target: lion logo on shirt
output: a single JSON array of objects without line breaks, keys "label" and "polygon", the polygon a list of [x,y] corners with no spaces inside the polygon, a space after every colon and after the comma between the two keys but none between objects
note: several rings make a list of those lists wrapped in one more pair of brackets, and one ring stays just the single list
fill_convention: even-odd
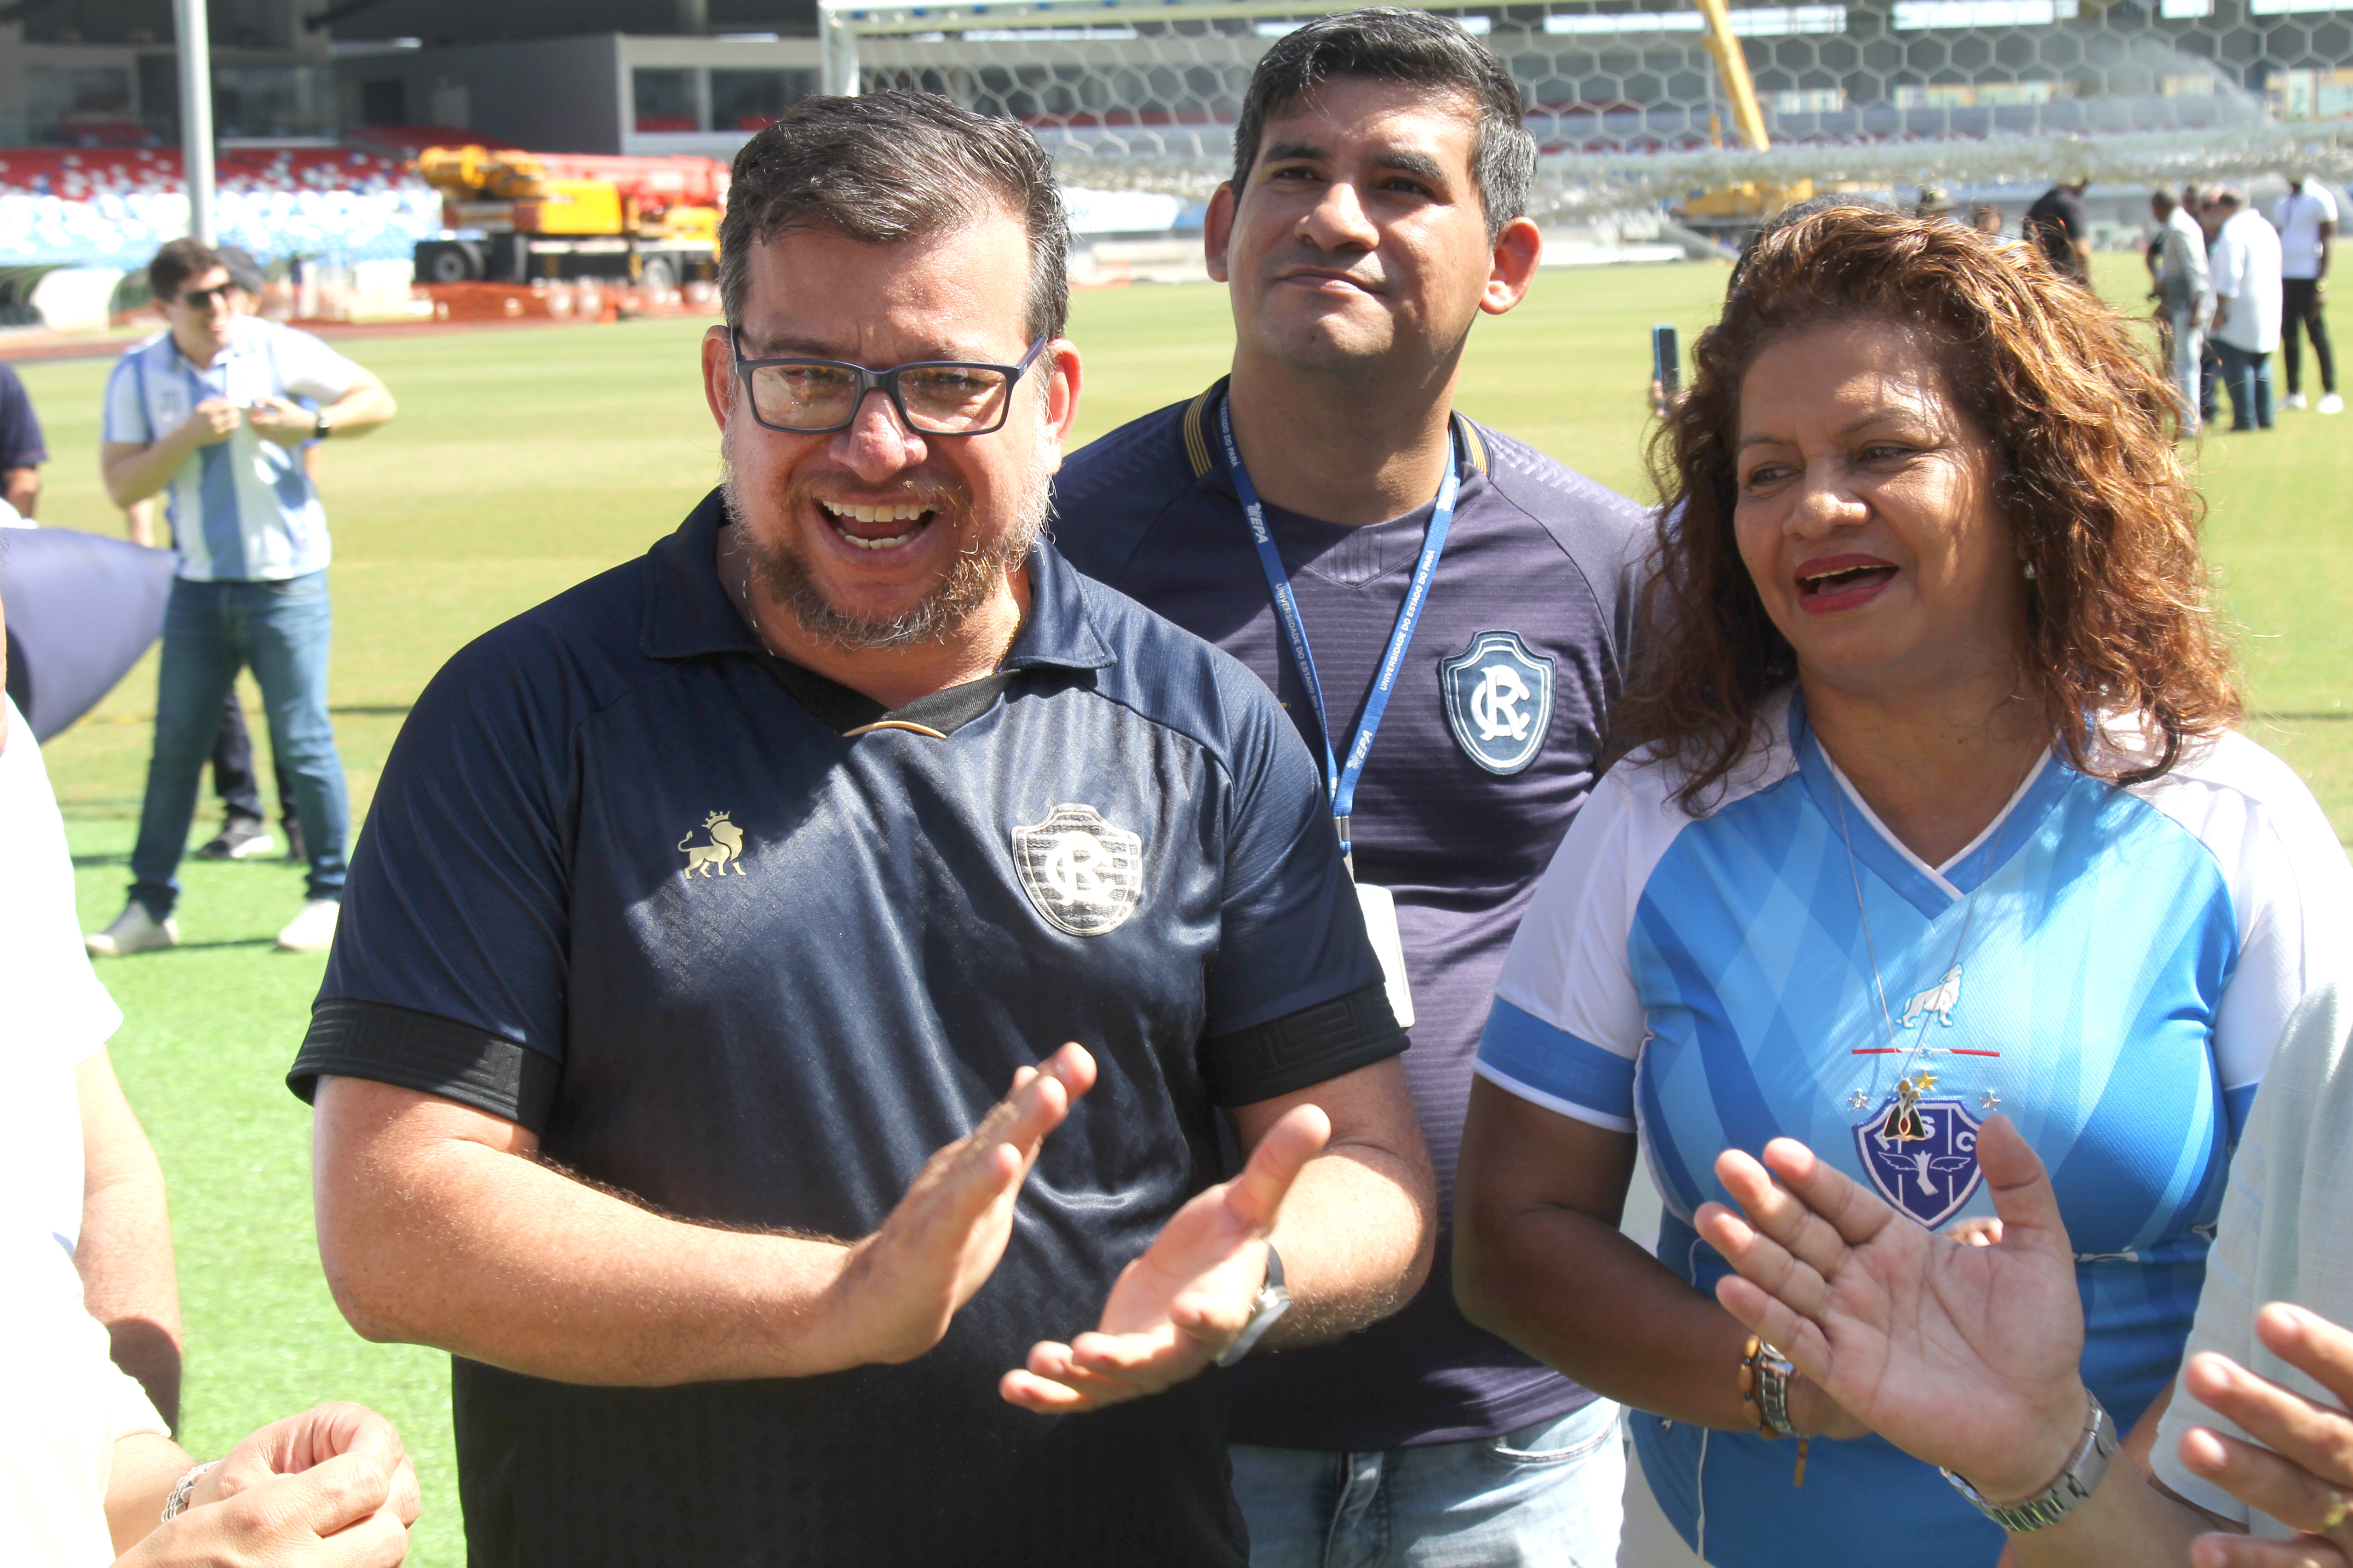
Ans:
[{"label": "lion logo on shirt", "polygon": [[[691,880],[698,873],[707,879],[713,875],[726,876],[730,864],[741,860],[744,845],[742,828],[732,822],[729,812],[716,811],[708,814],[699,830],[707,834],[710,842],[699,845],[691,843],[696,833],[691,831],[676,847],[688,857],[681,876]],[[735,868],[738,875],[745,874],[738,864]]]}]

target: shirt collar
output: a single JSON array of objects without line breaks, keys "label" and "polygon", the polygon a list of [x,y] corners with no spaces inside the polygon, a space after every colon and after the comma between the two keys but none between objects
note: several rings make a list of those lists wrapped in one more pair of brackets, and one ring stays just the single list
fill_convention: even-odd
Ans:
[{"label": "shirt collar", "polygon": [[[1185,443],[1197,483],[1239,503],[1239,494],[1225,459],[1218,423],[1230,377],[1221,377],[1190,404],[1179,420]],[[1450,413],[1451,427],[1455,437],[1454,457],[1461,487],[1457,508],[1485,478],[1488,463],[1488,445],[1483,432],[1458,410]],[[1431,503],[1425,502],[1418,510],[1425,510]]]},{"label": "shirt collar", "polygon": [[[761,653],[761,644],[731,601],[715,570],[716,531],[726,520],[723,492],[714,488],[672,533],[651,549],[652,579],[641,636],[642,651],[654,658],[682,658],[731,652]],[[1079,575],[1050,543],[1040,539],[1029,559],[1031,606],[1003,664],[1006,668],[1041,667],[1093,669],[1118,662],[1093,623]]]}]

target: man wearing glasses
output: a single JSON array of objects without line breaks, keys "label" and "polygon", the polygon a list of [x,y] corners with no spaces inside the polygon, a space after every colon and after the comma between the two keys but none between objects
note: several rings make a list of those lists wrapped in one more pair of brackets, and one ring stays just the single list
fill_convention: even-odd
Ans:
[{"label": "man wearing glasses", "polygon": [[1427,1271],[1433,1196],[1381,982],[1308,760],[1265,689],[1226,657],[1071,571],[1039,535],[1082,374],[1064,330],[1063,218],[1045,153],[1021,127],[918,94],[806,100],[738,153],[723,243],[725,317],[703,342],[703,385],[723,437],[726,481],[652,551],[492,632],[454,659],[419,700],[385,769],[294,1088],[314,1098],[319,1239],[338,1302],[362,1334],[448,1348],[472,1563],[1240,1564],[1245,1552],[1226,1476],[1222,1361],[1349,1332],[1409,1298]]},{"label": "man wearing glasses", "polygon": [[348,796],[326,700],[332,616],[325,578],[331,551],[323,512],[301,452],[312,440],[359,437],[391,420],[396,405],[381,381],[310,334],[240,312],[241,292],[219,253],[191,238],[166,243],[149,266],[150,281],[169,329],[124,354],[108,381],[100,456],[109,496],[125,510],[163,493],[180,561],[165,618],[154,742],[126,907],[110,926],[85,938],[91,953],[112,958],[174,946],[180,937],[174,911],[201,774],[238,669],[249,666],[261,688],[277,767],[290,780],[310,863],[305,905],[277,936],[280,949],[322,952],[332,942],[346,869]]}]

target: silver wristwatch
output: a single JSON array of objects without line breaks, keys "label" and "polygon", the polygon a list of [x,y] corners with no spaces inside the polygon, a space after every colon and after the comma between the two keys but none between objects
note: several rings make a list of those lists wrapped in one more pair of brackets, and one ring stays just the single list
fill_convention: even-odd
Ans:
[{"label": "silver wristwatch", "polygon": [[1266,1250],[1266,1271],[1264,1280],[1253,1302],[1253,1313],[1239,1336],[1217,1360],[1216,1365],[1229,1368],[1242,1360],[1293,1304],[1285,1285],[1279,1256],[1270,1243]]},{"label": "silver wristwatch", "polygon": [[2091,1409],[2080,1439],[2060,1476],[2037,1495],[2015,1503],[1999,1504],[1986,1499],[1962,1477],[1947,1468],[1943,1474],[1980,1512],[2006,1531],[2021,1534],[2044,1529],[2067,1516],[2094,1496],[2121,1444],[2112,1419],[2099,1401],[2086,1391]]}]

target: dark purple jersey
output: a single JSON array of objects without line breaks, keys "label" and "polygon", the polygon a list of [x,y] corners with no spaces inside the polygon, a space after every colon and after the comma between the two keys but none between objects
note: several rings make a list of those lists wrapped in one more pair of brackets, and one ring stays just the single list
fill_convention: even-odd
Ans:
[{"label": "dark purple jersey", "polygon": [[[1476,1047],[1508,942],[1543,871],[1595,780],[1606,708],[1625,655],[1648,520],[1640,507],[1525,446],[1458,419],[1463,440],[1457,515],[1409,655],[1358,785],[1352,823],[1356,876],[1394,891],[1417,1018],[1403,1061],[1439,1178],[1440,1237],[1429,1287],[1400,1313],[1337,1344],[1247,1360],[1235,1371],[1234,1441],[1356,1452],[1487,1437],[1567,1413],[1592,1396],[1461,1317],[1450,1289],[1452,1184]],[[1216,436],[1222,382],[1198,398],[1138,419],[1072,456],[1056,481],[1057,542],[1074,564],[1239,658],[1274,690],[1318,758],[1313,705],[1289,654]],[[1356,529],[1265,509],[1302,611],[1340,751],[1348,745],[1413,572],[1432,506]]]}]

